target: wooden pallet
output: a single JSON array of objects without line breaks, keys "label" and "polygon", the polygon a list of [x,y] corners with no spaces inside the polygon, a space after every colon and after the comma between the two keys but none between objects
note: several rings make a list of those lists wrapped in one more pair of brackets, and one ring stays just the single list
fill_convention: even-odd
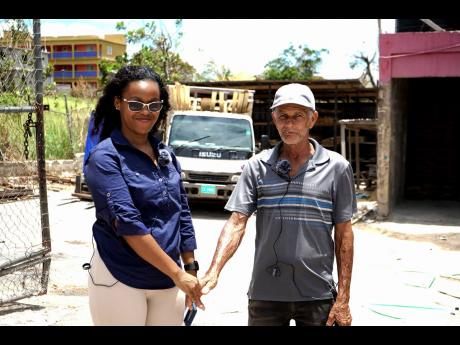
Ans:
[{"label": "wooden pallet", "polygon": [[[254,99],[254,92],[250,90],[215,89],[209,88],[200,88],[183,85],[177,83],[174,85],[168,85],[171,106],[175,110],[215,111],[220,112],[227,112],[241,114],[252,114]],[[201,97],[195,96],[191,96],[191,93],[197,94],[200,93]]]}]

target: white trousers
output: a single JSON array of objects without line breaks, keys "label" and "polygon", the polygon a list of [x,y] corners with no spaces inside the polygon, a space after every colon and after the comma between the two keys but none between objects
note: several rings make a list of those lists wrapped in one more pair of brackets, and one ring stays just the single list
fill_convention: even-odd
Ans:
[{"label": "white trousers", "polygon": [[[139,289],[127,286],[114,278],[111,274],[95,249],[94,255],[91,261],[91,267],[89,271],[88,283],[89,291],[89,302],[91,314],[94,325],[103,325],[107,326],[116,325],[127,325],[131,326],[152,325],[169,325],[174,326],[183,325],[183,319],[185,308],[185,294],[176,287],[167,289],[155,290]],[[112,287],[94,285],[96,284],[113,285]]]}]

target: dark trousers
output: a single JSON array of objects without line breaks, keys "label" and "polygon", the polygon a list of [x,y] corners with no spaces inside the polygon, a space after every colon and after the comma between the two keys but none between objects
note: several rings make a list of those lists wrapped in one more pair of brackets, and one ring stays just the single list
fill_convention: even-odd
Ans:
[{"label": "dark trousers", "polygon": [[292,302],[267,301],[257,300],[249,300],[248,309],[248,326],[289,326],[291,318],[295,321],[296,326],[323,326],[327,323],[328,316],[333,304],[333,299],[306,301]]}]

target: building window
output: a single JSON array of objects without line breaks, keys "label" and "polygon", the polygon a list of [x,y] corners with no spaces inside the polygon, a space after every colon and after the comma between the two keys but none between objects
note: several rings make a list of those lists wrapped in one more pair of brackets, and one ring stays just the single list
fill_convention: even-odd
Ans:
[{"label": "building window", "polygon": [[112,46],[107,46],[107,55],[112,55]]}]

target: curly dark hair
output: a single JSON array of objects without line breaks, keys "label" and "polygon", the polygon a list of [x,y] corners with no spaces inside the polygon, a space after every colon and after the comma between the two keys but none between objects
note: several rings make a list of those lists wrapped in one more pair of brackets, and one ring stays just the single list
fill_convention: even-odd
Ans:
[{"label": "curly dark hair", "polygon": [[160,75],[155,72],[150,68],[145,66],[136,66],[130,65],[122,67],[108,83],[103,90],[103,94],[99,99],[94,112],[94,126],[93,133],[96,134],[99,132],[99,127],[102,126],[102,130],[100,136],[101,141],[108,137],[115,128],[120,129],[121,123],[120,112],[115,108],[114,103],[115,97],[121,97],[123,91],[130,82],[141,80],[153,80],[158,84],[160,91],[160,99],[163,100],[163,106],[161,110],[157,121],[150,132],[154,133],[164,122],[171,107],[169,100],[169,96],[167,88]]}]

